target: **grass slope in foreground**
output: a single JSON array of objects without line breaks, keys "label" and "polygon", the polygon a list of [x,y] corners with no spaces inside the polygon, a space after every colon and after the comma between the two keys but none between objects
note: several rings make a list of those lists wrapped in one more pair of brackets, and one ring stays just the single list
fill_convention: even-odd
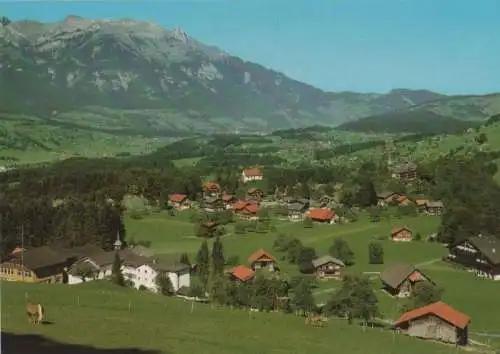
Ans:
[{"label": "grass slope in foreground", "polygon": [[[305,325],[302,318],[279,313],[249,313],[245,311],[224,309],[196,303],[191,314],[191,303],[128,289],[119,289],[108,283],[94,282],[76,286],[49,284],[32,285],[16,283],[3,283],[2,310],[2,331],[11,333],[38,334],[63,343],[75,343],[103,348],[129,348],[154,349],[161,353],[186,353],[195,352],[207,354],[306,353],[331,353],[337,350],[348,354],[370,353],[445,354],[454,351],[454,347],[441,344],[421,341],[400,335],[394,336],[389,332],[383,332],[379,329],[368,329],[364,331],[358,326],[345,324],[342,320],[330,321],[328,327],[316,328]],[[26,319],[24,304],[26,291],[30,300],[42,302],[46,306],[47,319],[52,324],[33,327]],[[129,313],[129,301],[132,307]]]}]

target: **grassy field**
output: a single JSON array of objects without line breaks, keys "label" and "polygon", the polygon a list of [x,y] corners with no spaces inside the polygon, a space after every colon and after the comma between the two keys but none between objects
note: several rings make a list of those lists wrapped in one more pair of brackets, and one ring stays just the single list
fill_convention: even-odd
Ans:
[{"label": "grassy field", "polygon": [[[207,354],[262,353],[332,353],[337,349],[350,354],[377,353],[440,354],[450,354],[456,352],[454,347],[410,338],[377,329],[364,329],[355,325],[348,326],[343,320],[333,320],[324,328],[307,327],[301,318],[279,313],[249,313],[245,311],[225,309],[199,304],[193,305],[185,301],[128,289],[118,289],[110,284],[97,281],[75,286],[49,284],[45,285],[34,285],[15,283],[5,283],[2,287],[2,334],[9,333],[39,335],[63,343],[73,343],[101,348],[121,348],[120,354],[131,347],[155,351],[147,353],[187,353],[194,352]],[[51,324],[34,327],[27,322],[24,306],[26,294],[29,300],[42,302],[46,309],[46,318]],[[84,353],[98,352],[89,350]]]}]

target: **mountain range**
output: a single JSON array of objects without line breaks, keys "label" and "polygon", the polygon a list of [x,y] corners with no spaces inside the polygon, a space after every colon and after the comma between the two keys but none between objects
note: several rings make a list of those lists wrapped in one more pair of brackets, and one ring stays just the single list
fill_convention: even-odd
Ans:
[{"label": "mountain range", "polygon": [[69,16],[60,22],[46,23],[26,20],[0,25],[0,113],[9,117],[36,117],[48,125],[61,125],[78,129],[96,129],[115,133],[165,136],[183,133],[258,132],[315,125],[335,126],[362,118],[369,117],[417,115],[421,112],[433,112],[430,122],[438,116],[462,119],[482,120],[500,110],[500,95],[476,96],[449,96],[425,90],[396,89],[384,94],[345,92],[326,92],[307,84],[294,80],[279,72],[231,55],[216,47],[204,44],[193,38],[181,29],[168,30],[155,23],[130,20],[90,20],[75,16]]}]

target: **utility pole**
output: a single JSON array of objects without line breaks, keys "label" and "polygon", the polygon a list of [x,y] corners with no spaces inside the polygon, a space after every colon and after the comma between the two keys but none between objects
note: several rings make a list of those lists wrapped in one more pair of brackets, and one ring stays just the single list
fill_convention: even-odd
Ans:
[{"label": "utility pole", "polygon": [[22,224],[21,227],[21,266],[22,280],[24,283],[24,273],[25,275],[24,268],[24,224]]}]

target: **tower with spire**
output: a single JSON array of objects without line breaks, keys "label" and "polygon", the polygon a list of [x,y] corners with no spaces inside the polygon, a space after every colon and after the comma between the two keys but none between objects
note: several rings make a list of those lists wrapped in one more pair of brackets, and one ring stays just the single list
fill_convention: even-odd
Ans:
[{"label": "tower with spire", "polygon": [[117,232],[116,239],[113,245],[115,250],[118,251],[122,249],[122,241],[120,239],[120,233],[118,229]]}]

